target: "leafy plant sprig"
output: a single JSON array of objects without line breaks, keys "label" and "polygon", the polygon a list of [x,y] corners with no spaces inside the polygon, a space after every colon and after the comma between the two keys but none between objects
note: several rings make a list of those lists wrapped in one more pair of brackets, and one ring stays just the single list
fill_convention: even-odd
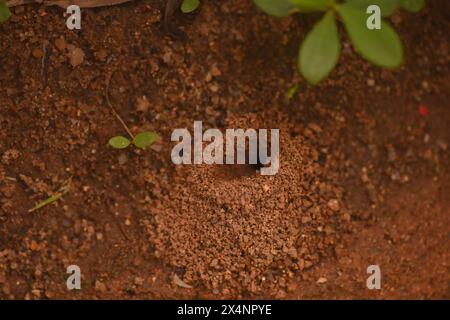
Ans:
[{"label": "leafy plant sprig", "polygon": [[159,137],[159,135],[153,132],[141,132],[132,138],[132,140],[120,135],[113,137],[108,141],[109,145],[116,149],[122,149],[126,148],[132,144],[136,147],[144,149],[153,144]]},{"label": "leafy plant sprig", "polygon": [[132,144],[136,147],[144,149],[154,143],[159,137],[159,135],[153,132],[148,131],[139,133],[135,136],[133,134],[130,129],[126,123],[119,114],[112,104],[109,97],[109,88],[110,84],[114,71],[107,77],[107,84],[105,90],[105,96],[107,104],[113,114],[121,124],[127,133],[131,140],[125,137],[120,135],[113,137],[109,139],[108,144],[112,147],[116,149],[122,149],[126,148]]},{"label": "leafy plant sprig", "polygon": [[10,18],[11,14],[11,13],[8,7],[4,1],[2,0],[0,0],[0,22],[5,22]]},{"label": "leafy plant sprig", "polygon": [[399,67],[403,61],[403,46],[398,35],[388,22],[382,20],[380,29],[369,30],[365,24],[369,16],[366,12],[367,7],[371,5],[379,5],[382,17],[390,16],[398,6],[413,13],[421,10],[424,5],[424,0],[347,0],[343,2],[335,0],[254,0],[255,4],[266,13],[278,17],[284,17],[296,12],[326,12],[306,36],[300,47],[298,58],[298,69],[308,82],[315,85],[327,77],[337,64],[341,49],[336,20],[337,15],[341,19],[355,49],[363,58],[380,67],[391,68]]}]

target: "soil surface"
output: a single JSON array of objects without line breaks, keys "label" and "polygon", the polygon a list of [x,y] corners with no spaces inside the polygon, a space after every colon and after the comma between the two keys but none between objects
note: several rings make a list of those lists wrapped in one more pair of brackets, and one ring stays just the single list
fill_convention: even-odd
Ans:
[{"label": "soil surface", "polygon": [[[14,7],[11,21],[0,25],[0,299],[82,299],[271,298],[287,299],[366,298],[393,299],[450,298],[450,182],[449,23],[450,1],[430,0],[419,14],[397,11],[390,20],[404,40],[406,63],[398,70],[383,70],[372,66],[356,55],[343,31],[343,52],[336,69],[320,86],[310,87],[296,72],[298,44],[316,20],[316,14],[277,19],[263,14],[249,1],[203,1],[199,11],[189,16],[176,15],[172,22],[187,36],[174,40],[161,27],[165,2],[148,0],[82,11],[82,30],[67,30],[63,9],[36,5]],[[280,170],[275,176],[263,176],[252,165],[174,165],[170,159],[172,129],[191,128],[195,120],[203,121],[204,128],[280,128]],[[158,132],[162,138],[148,150],[109,148],[108,138],[126,132],[109,108],[105,93],[133,133],[149,130]],[[75,264],[81,268],[83,289],[68,291],[66,267]],[[382,276],[382,290],[367,289],[367,266],[379,264]],[[59,200],[34,212],[28,211],[67,184],[70,188]],[[290,101],[284,95],[295,84],[300,88]]]}]

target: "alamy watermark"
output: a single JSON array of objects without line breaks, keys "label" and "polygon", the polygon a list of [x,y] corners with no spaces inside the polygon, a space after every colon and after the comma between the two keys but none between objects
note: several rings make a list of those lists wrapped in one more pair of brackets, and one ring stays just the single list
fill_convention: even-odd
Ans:
[{"label": "alamy watermark", "polygon": [[[207,129],[204,133],[202,121],[195,121],[193,138],[188,129],[184,128],[175,129],[172,133],[171,140],[179,142],[172,148],[171,156],[172,162],[177,165],[185,164],[261,164],[260,171],[261,175],[274,175],[278,172],[280,164],[279,157],[279,129],[270,129],[270,144],[269,141],[269,129],[226,129],[225,133],[225,137],[219,129]],[[210,143],[204,147],[204,142]],[[246,162],[247,158],[247,149],[248,151],[248,162]],[[267,152],[270,145],[270,154]]]},{"label": "alamy watermark", "polygon": [[[377,4],[372,4],[367,7],[366,12],[369,16],[366,21],[366,25],[369,30],[377,30],[381,29],[381,9]],[[75,30],[73,29],[80,30],[81,28],[81,8],[77,5],[71,5],[67,7],[66,12],[69,16],[66,21],[66,25],[69,30]]]},{"label": "alamy watermark", "polygon": [[66,285],[68,290],[75,290],[73,289],[80,290],[81,288],[81,270],[79,266],[75,265],[71,265],[67,267],[66,272],[66,273],[71,275],[66,279]]},{"label": "alamy watermark", "polygon": [[377,265],[371,265],[367,267],[367,274],[370,274],[366,281],[366,285],[369,290],[377,289],[377,290],[381,289],[381,270],[379,266]]},{"label": "alamy watermark", "polygon": [[67,19],[66,21],[66,25],[69,30],[73,30],[75,29],[80,30],[81,28],[81,10],[79,6],[75,5],[71,5],[67,7],[66,12],[66,13],[70,15]]}]

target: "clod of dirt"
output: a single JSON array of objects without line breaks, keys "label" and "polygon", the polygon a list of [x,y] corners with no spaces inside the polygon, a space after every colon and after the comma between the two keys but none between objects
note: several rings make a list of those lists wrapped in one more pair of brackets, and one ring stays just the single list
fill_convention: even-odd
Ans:
[{"label": "clod of dirt", "polygon": [[43,50],[39,48],[35,49],[34,49],[32,53],[33,57],[38,58],[42,58],[44,54]]},{"label": "clod of dirt", "polygon": [[69,51],[69,56],[70,64],[74,67],[76,67],[80,65],[84,60],[85,55],[83,50],[79,48],[73,48],[73,49]]},{"label": "clod of dirt", "polygon": [[61,51],[65,50],[67,48],[67,44],[64,38],[62,37],[59,38],[55,40],[55,45],[58,50]]}]

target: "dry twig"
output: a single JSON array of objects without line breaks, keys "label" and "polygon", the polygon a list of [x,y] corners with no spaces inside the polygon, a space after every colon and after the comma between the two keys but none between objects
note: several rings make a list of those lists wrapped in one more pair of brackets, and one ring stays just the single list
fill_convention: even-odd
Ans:
[{"label": "dry twig", "polygon": [[66,9],[69,5],[77,5],[82,8],[87,8],[107,6],[111,6],[133,1],[134,0],[6,0],[6,4],[11,7],[28,4],[42,4],[46,6],[53,6],[55,5]]}]

